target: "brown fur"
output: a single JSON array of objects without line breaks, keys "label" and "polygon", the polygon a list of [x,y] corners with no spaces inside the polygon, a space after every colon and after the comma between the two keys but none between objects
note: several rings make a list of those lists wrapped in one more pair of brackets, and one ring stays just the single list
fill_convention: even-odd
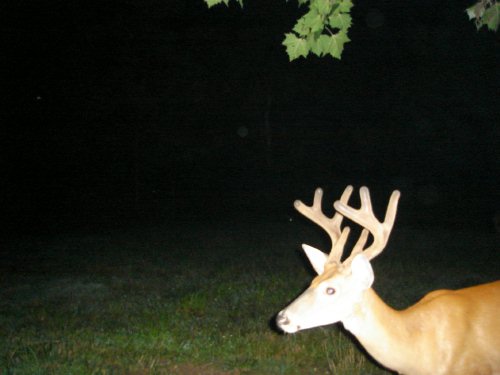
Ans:
[{"label": "brown fur", "polygon": [[416,304],[402,311],[396,311],[385,304],[371,288],[367,290],[360,304],[352,331],[370,354],[382,364],[403,374],[428,375],[448,374],[453,375],[487,375],[500,374],[500,281],[454,291],[442,290],[431,292]]}]

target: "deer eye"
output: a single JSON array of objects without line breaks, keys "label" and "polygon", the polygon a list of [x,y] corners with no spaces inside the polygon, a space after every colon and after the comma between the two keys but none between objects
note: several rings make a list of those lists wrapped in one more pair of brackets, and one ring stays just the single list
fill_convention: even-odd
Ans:
[{"label": "deer eye", "polygon": [[326,294],[330,295],[334,295],[336,291],[335,288],[332,287],[328,287],[326,290]]}]

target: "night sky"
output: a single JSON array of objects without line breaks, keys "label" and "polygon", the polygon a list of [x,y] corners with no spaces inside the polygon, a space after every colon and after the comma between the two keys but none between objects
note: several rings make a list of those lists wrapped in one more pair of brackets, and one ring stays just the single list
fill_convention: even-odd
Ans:
[{"label": "night sky", "polygon": [[313,56],[290,63],[281,42],[303,10],[284,0],[246,0],[243,11],[237,5],[208,9],[202,0],[78,1],[14,1],[2,3],[4,105],[1,116],[3,134],[1,206],[9,224],[2,229],[14,233],[56,231],[83,227],[122,226],[139,223],[200,220],[221,221],[284,220],[294,214],[292,204],[296,197],[310,203],[315,187],[325,187],[327,200],[335,200],[347,184],[370,186],[376,202],[385,205],[393,188],[402,190],[399,219],[404,225],[463,227],[493,230],[493,216],[499,211],[500,129],[499,75],[500,50],[499,35],[485,30],[477,31],[464,12],[469,1],[356,1],[352,12],[354,23],[341,61]]}]

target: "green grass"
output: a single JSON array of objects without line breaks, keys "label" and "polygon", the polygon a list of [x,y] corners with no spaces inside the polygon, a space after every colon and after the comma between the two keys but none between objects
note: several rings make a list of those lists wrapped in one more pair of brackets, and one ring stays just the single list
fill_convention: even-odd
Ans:
[{"label": "green grass", "polygon": [[[205,223],[151,228],[121,232],[79,234],[28,238],[1,244],[0,257],[0,374],[315,374],[381,374],[388,373],[372,362],[348,335],[335,326],[315,329],[285,336],[275,330],[272,323],[275,314],[304,289],[313,276],[298,249],[303,240],[318,245],[325,243],[320,231],[307,224],[295,222],[276,224],[241,224],[209,225]],[[459,287],[497,278],[498,254],[495,235],[489,234],[396,230],[388,248],[374,263],[376,276],[375,289],[394,307],[403,307],[414,302],[428,291],[443,287]]]}]

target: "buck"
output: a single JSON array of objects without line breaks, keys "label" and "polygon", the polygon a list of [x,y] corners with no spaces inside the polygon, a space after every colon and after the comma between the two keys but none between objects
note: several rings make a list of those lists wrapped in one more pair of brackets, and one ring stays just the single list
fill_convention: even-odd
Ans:
[{"label": "buck", "polygon": [[[321,207],[323,191],[316,189],[312,206],[308,206],[300,201],[295,201],[294,206],[303,215],[324,229],[331,239],[332,247],[329,255],[308,245],[302,245],[308,258],[318,275],[301,295],[276,316],[277,326],[287,333],[294,333],[300,330],[340,322],[355,336],[373,358],[387,368],[402,374],[422,374],[483,375],[500,374],[500,281],[493,282],[458,290],[437,290],[428,294],[414,305],[404,310],[398,311],[385,304],[373,289],[374,275],[370,261],[382,252],[388,241],[395,219],[400,192],[395,190],[391,195],[384,221],[380,223],[373,213],[369,191],[365,186],[360,189],[361,208],[357,209],[347,205],[353,189],[350,185],[343,192],[340,200],[334,203],[335,213],[331,218],[324,214]],[[363,228],[359,238],[347,259],[341,261],[343,251],[349,232],[349,227],[340,228],[344,216]],[[366,248],[369,233],[373,238],[372,243]]]}]

